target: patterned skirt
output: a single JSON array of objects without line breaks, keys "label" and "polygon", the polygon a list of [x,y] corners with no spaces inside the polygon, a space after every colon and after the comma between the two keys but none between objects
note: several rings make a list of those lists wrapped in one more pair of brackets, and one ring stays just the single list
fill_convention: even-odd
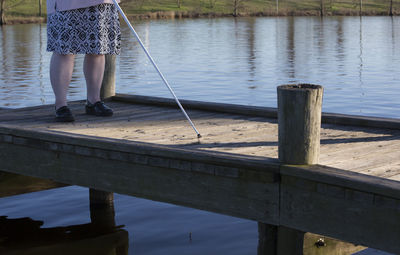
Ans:
[{"label": "patterned skirt", "polygon": [[61,54],[120,54],[120,44],[121,38],[119,18],[118,12],[113,4],[102,4],[91,7],[64,11],[58,11],[48,16],[47,27],[47,51],[52,51]]}]

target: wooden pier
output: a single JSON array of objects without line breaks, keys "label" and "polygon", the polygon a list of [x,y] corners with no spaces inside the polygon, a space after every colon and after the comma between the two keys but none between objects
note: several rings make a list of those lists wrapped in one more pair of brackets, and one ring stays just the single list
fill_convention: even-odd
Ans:
[{"label": "wooden pier", "polygon": [[200,141],[172,100],[138,96],[116,95],[107,103],[116,111],[111,119],[84,115],[84,101],[69,104],[77,119],[74,123],[54,123],[53,106],[41,106],[18,109],[2,109],[0,115],[0,170],[25,175],[43,178],[104,191],[121,193],[225,214],[257,221],[261,223],[325,235],[342,240],[395,253],[400,252],[400,120],[331,114],[322,114],[320,158],[318,165],[285,165],[278,161],[278,136],[277,109],[190,101],[181,100],[183,105],[203,137]]}]

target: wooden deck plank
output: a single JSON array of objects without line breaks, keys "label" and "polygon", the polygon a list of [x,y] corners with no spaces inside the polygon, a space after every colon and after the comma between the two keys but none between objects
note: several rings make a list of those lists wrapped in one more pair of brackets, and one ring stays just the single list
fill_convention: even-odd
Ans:
[{"label": "wooden deck plank", "polygon": [[396,181],[400,181],[400,174],[398,174],[393,176],[392,176],[388,179]]},{"label": "wooden deck plank", "polygon": [[330,146],[321,146],[321,161],[327,164],[339,164],[351,160],[355,160],[367,154],[372,151],[377,153],[386,147],[390,146],[391,141],[380,141],[382,142],[367,143],[369,142],[359,143],[337,144],[335,147],[335,151],[332,152]]},{"label": "wooden deck plank", "polygon": [[[115,134],[114,138],[140,141],[194,149],[217,151],[277,158],[277,123],[268,119],[254,118],[250,121],[245,117],[235,116],[228,114],[204,113],[203,114],[192,111],[193,118],[198,128],[202,133],[203,137],[199,143],[188,125],[178,111],[169,117],[164,115],[145,122],[139,120],[128,122],[124,121],[122,117],[117,120],[123,120],[118,123],[118,127],[114,127],[103,124],[85,126],[81,128],[75,127],[73,131],[67,131],[91,135],[106,136],[111,133]],[[321,146],[321,164],[359,172],[365,170],[368,164],[364,162],[366,158],[370,158],[369,152],[379,150],[383,147],[388,147],[392,142],[397,149],[398,131],[384,130],[380,133],[375,130],[364,128],[354,128],[350,127],[334,129],[330,125],[322,129]],[[364,172],[369,175],[374,172]],[[169,120],[164,122],[161,120]]]},{"label": "wooden deck plank", "polygon": [[[100,118],[84,114],[84,100],[70,103],[71,108],[76,115],[77,120],[74,124],[55,123],[52,115],[53,111],[51,106],[30,107],[25,109],[5,109],[0,116],[0,122],[20,126],[75,133],[101,137],[107,137],[158,144],[187,149],[225,152],[262,157],[277,158],[278,140],[276,119],[254,116],[247,116],[230,112],[222,113],[189,109],[188,112],[203,137],[199,142],[193,131],[180,111],[177,107],[169,107],[124,103],[113,101],[107,102],[115,111],[113,118]],[[343,126],[331,124],[323,124],[321,131],[321,149],[320,164],[378,176],[390,176],[395,175],[400,171],[400,167],[395,159],[400,157],[400,142],[400,131],[365,127]]]},{"label": "wooden deck plank", "polygon": [[[250,116],[228,112],[224,113],[220,112],[191,109],[187,110],[193,121],[203,137],[199,141],[177,106],[172,107],[156,106],[145,104],[134,104],[115,101],[107,102],[116,111],[112,118],[100,118],[84,114],[84,100],[70,103],[72,111],[76,114],[76,123],[55,123],[52,115],[53,111],[52,106],[42,106],[23,109],[5,109],[0,116],[0,123],[35,129],[58,131],[102,137],[109,137],[119,139],[166,145],[178,148],[222,152],[272,158],[277,158],[278,128],[276,119],[260,117],[258,112],[255,116]],[[400,157],[400,131],[365,127],[343,126],[331,124],[323,124],[321,131],[321,149],[320,164],[366,174],[388,177],[395,175],[400,172],[400,167],[396,159]]]}]

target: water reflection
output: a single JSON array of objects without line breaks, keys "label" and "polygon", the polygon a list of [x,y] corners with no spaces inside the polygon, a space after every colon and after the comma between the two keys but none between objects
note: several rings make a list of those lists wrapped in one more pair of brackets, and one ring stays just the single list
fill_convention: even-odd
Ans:
[{"label": "water reflection", "polygon": [[42,255],[66,254],[105,255],[124,255],[128,254],[128,233],[118,227],[105,229],[98,225],[91,223],[64,227],[46,228],[41,228],[43,222],[30,219],[30,218],[9,219],[3,215],[0,219],[0,237],[2,241],[0,241],[0,253],[5,255],[12,254],[17,255],[21,254]]},{"label": "water reflection", "polygon": [[[48,231],[59,230],[57,244],[81,243],[83,246],[73,245],[77,250],[68,254],[104,254],[96,252],[96,246],[108,248],[103,243],[103,239],[110,244],[107,240],[112,240],[125,243],[125,231],[129,233],[129,251],[126,251],[128,247],[124,245],[121,249],[130,254],[163,254],[167,251],[171,254],[246,254],[253,253],[257,246],[256,223],[250,221],[212,213],[122,195],[107,196],[92,194],[93,189],[89,191],[90,203],[88,201],[88,189],[75,186],[30,193],[26,193],[24,187],[26,183],[14,178],[15,183],[7,182],[1,182],[4,176],[0,176],[0,192],[8,187],[25,194],[1,198],[0,215],[12,220],[30,218],[36,224],[40,231]],[[42,240],[35,238],[38,244],[45,244],[51,246],[41,247],[48,249],[59,246],[50,245],[53,239],[41,234]],[[0,238],[0,254],[7,254],[2,242],[7,236],[8,227],[0,222],[0,228],[7,233]],[[83,230],[77,233],[74,240],[68,239],[68,230]],[[16,232],[24,231],[29,227],[26,226]],[[20,194],[17,192],[7,192],[11,195]],[[27,240],[19,240],[21,246]],[[25,253],[16,253],[15,255],[28,254],[25,249]],[[64,241],[60,240],[63,235],[67,237]],[[94,203],[97,196],[100,203]],[[124,225],[123,230],[117,225]],[[82,240],[78,241],[80,232]],[[57,253],[43,253],[45,254],[61,254]],[[34,246],[33,241],[28,244]],[[79,248],[86,248],[79,252]],[[95,233],[103,233],[101,236]],[[32,246],[23,246],[27,248]]]},{"label": "water reflection", "polygon": [[[256,46],[256,20],[252,18],[246,18],[242,19],[234,18],[234,30],[233,30],[235,37],[235,48],[237,53],[243,52],[243,61],[247,59],[247,71],[249,87],[251,89],[257,88],[256,82],[257,78],[256,67],[257,69],[256,55],[258,52]],[[236,58],[232,55],[232,59]]]},{"label": "water reflection", "polygon": [[340,73],[344,73],[345,71],[344,67],[345,63],[345,59],[346,55],[345,50],[345,44],[344,46],[345,41],[343,27],[343,17],[339,18],[336,27],[336,37],[337,35],[336,44],[336,54],[338,65],[338,72]]},{"label": "water reflection", "polygon": [[[269,18],[228,18],[214,19],[141,21],[134,24],[159,66],[180,98],[209,101],[266,106],[276,106],[276,86],[280,84],[299,82],[317,83],[325,86],[324,110],[349,114],[358,113],[391,117],[400,117],[399,91],[396,87],[400,81],[400,53],[396,45],[399,41],[398,29],[400,21],[398,17],[315,17],[273,17]],[[0,67],[0,106],[17,107],[51,103],[54,101],[48,75],[48,69],[50,54],[45,51],[46,41],[46,32],[45,25],[2,26],[0,36],[0,52],[2,60]],[[168,92],[144,54],[138,46],[127,27],[123,26],[122,54],[117,60],[117,92],[170,97]],[[69,96],[69,100],[84,99],[86,93],[82,71],[82,59],[77,57]]]},{"label": "water reflection", "polygon": [[128,232],[122,229],[123,226],[116,226],[115,224],[113,203],[100,203],[95,201],[91,201],[91,222],[84,224],[65,226],[42,228],[44,222],[27,218],[22,218],[10,219],[5,216],[0,216],[0,253],[5,255],[9,254],[17,255],[21,254],[42,255],[51,255],[56,254],[61,255],[65,254],[122,255],[127,255],[129,243]]},{"label": "water reflection", "polygon": [[[44,53],[46,50],[47,45],[46,44],[46,40],[48,39],[43,38],[44,34],[44,30],[46,30],[46,26],[42,24],[39,24],[39,34],[40,38],[39,43],[39,63],[44,63]],[[45,67],[41,64],[38,67],[38,73],[40,93],[40,98],[41,104],[45,104],[46,103],[45,98],[45,85],[43,73],[45,72],[44,68]]]},{"label": "water reflection", "polygon": [[[364,100],[365,92],[364,93],[363,83],[364,83],[362,75],[363,75],[363,36],[362,38],[363,33],[362,20],[362,16],[360,16],[360,22],[359,41],[359,46],[360,50],[359,57],[359,79],[360,97],[360,103],[362,104]],[[360,112],[362,113],[362,109]]]},{"label": "water reflection", "polygon": [[[114,216],[115,216],[113,199],[104,200],[105,197],[113,198],[109,193],[91,190],[90,195],[90,206],[91,222],[89,223],[65,226],[49,227],[43,227],[44,221],[34,219],[27,217],[22,217],[10,218],[7,216],[0,216],[0,254],[4,255],[35,254],[47,255],[60,254],[82,254],[111,255],[124,255],[128,254],[128,232],[122,229],[122,226],[116,226]],[[0,172],[0,197],[4,197],[22,194],[35,191],[41,191],[66,186],[62,184],[42,179],[8,173],[4,172]],[[31,203],[28,201],[23,201],[23,203]],[[67,217],[67,215],[59,215],[63,217]]]},{"label": "water reflection", "polygon": [[[90,214],[91,222],[83,224],[79,224],[66,226],[48,227],[43,227],[44,221],[34,219],[27,217],[10,218],[7,216],[0,216],[0,254],[4,255],[35,254],[45,255],[62,254],[124,255],[128,254],[129,239],[127,231],[122,229],[123,226],[116,226],[115,219],[114,204],[112,194],[93,190],[90,190]],[[47,190],[66,186],[66,185],[48,180],[2,172],[0,172],[0,197],[12,196],[31,192]],[[62,217],[68,217],[68,215],[59,215]],[[28,200],[22,203],[30,203]],[[111,198],[106,201],[106,197]]]},{"label": "water reflection", "polygon": [[[249,82],[253,82],[255,81],[256,71],[256,66],[257,68],[256,61],[256,49],[255,44],[256,40],[255,35],[256,31],[255,30],[255,19],[251,19],[246,23],[247,27],[246,29],[247,33],[248,51],[248,66],[249,64],[248,72],[250,77]],[[255,83],[254,85],[249,87],[249,88],[253,88],[252,89],[257,87]]]},{"label": "water reflection", "polygon": [[294,18],[292,17],[288,20],[287,29],[287,50],[286,48],[287,57],[285,58],[287,61],[287,76],[291,79],[290,83],[295,82],[296,73],[295,66],[296,55],[295,42],[295,27]]},{"label": "water reflection", "polygon": [[27,193],[57,188],[67,186],[67,185],[49,180],[41,179],[33,177],[19,175],[0,171],[0,198]]}]

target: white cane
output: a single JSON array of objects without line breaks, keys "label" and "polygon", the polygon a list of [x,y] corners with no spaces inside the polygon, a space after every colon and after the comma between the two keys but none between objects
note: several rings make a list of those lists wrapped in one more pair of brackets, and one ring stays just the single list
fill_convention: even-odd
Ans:
[{"label": "white cane", "polygon": [[182,112],[196,133],[198,138],[202,138],[201,137],[200,133],[199,133],[191,120],[181,104],[178,99],[168,82],[163,75],[153,59],[148,51],[142,42],[135,30],[131,24],[123,11],[119,5],[116,0],[112,0],[115,6],[116,7],[128,26],[136,38],[142,48],[150,61],[167,87],[173,96],[176,102],[180,108]]}]

